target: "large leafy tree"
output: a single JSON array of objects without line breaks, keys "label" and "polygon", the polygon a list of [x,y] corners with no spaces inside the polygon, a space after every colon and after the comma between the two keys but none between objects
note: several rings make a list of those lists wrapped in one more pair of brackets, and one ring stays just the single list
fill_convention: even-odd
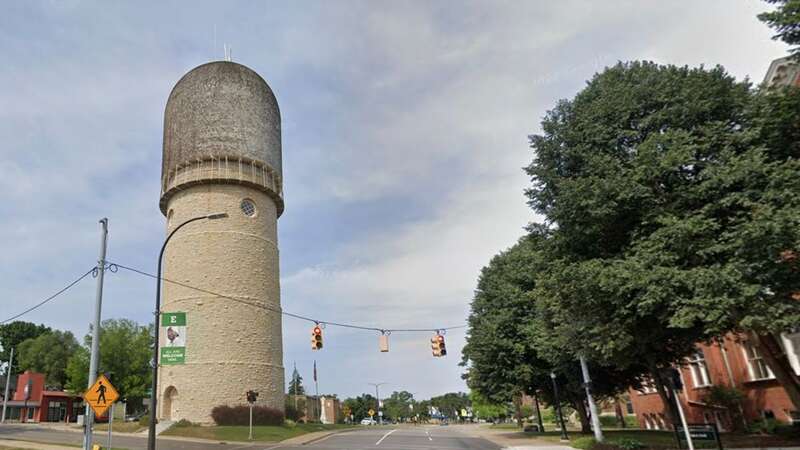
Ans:
[{"label": "large leafy tree", "polygon": [[28,339],[19,344],[17,348],[19,353],[19,368],[23,371],[28,370],[45,374],[47,385],[60,389],[67,383],[67,361],[80,346],[72,333],[56,330],[44,333],[34,338]]},{"label": "large leafy tree", "polygon": [[[584,409],[585,395],[579,366],[574,352],[575,344],[572,339],[559,340],[557,335],[551,332],[551,319],[539,316],[545,309],[537,308],[541,294],[537,284],[549,272],[555,255],[550,236],[538,230],[521,239],[515,246],[493,258],[489,265],[482,270],[472,304],[467,342],[462,352],[462,364],[468,368],[465,377],[470,388],[491,403],[500,404],[516,403],[522,393],[533,394],[552,404],[554,400],[551,373],[556,374],[562,401],[570,404],[578,411],[584,431],[589,431],[589,422]],[[641,367],[618,367],[592,363],[591,368],[595,391],[599,397],[612,396],[638,383],[637,377],[642,371]],[[536,341],[537,336],[543,337],[540,343]],[[564,325],[571,323],[571,317]]]},{"label": "large leafy tree", "polygon": [[[624,366],[633,360],[646,361],[659,385],[659,366],[680,361],[696,340],[711,339],[731,331],[751,331],[754,342],[767,352],[777,333],[798,322],[798,302],[791,299],[798,288],[794,255],[798,247],[798,213],[797,162],[791,155],[797,144],[786,147],[786,131],[796,130],[798,105],[791,105],[784,93],[773,98],[753,92],[748,83],[738,82],[719,67],[708,70],[637,62],[617,65],[594,77],[574,99],[562,101],[544,118],[542,134],[530,137],[536,156],[528,171],[534,182],[528,193],[531,206],[547,217],[558,258],[540,285],[540,295],[557,340],[573,343],[573,351]],[[792,392],[794,383],[790,374],[778,379]],[[776,371],[789,362],[772,362]],[[661,360],[647,361],[648,355],[658,355]],[[781,117],[766,117],[777,110]],[[558,326],[569,319],[570,326]]]},{"label": "large leafy tree", "polygon": [[779,39],[793,47],[791,51],[796,57],[800,51],[799,43],[800,45],[800,0],[764,0],[768,3],[778,5],[775,10],[759,14],[758,18],[764,22],[776,32],[772,39]]},{"label": "large leafy tree", "polygon": [[535,275],[544,268],[547,259],[543,254],[543,238],[532,236],[521,239],[516,245],[494,257],[482,270],[471,306],[466,343],[462,351],[462,365],[466,367],[465,379],[470,388],[492,403],[510,403],[515,396],[525,392],[532,393],[540,388],[548,386],[551,365],[540,357],[532,343],[532,331],[530,325],[534,312],[534,305],[530,293],[535,286]]},{"label": "large leafy tree", "polygon": [[[28,339],[36,338],[40,335],[51,331],[51,329],[41,324],[37,325],[33,323],[21,321],[15,321],[0,326],[0,363],[5,363],[9,360],[11,349],[16,347],[22,342]],[[13,372],[17,372],[19,367],[15,361]]]},{"label": "large leafy tree", "polygon": [[[111,381],[119,392],[121,397],[130,401],[135,402],[144,398],[150,385],[151,375],[150,361],[151,357],[151,327],[141,325],[126,319],[108,319],[101,323],[99,348],[100,352],[99,369],[100,373],[110,373]],[[91,345],[91,333],[85,337],[85,347],[71,358],[68,364],[69,380],[67,386],[70,390],[77,392],[85,391],[88,381],[89,359],[89,349]]]}]

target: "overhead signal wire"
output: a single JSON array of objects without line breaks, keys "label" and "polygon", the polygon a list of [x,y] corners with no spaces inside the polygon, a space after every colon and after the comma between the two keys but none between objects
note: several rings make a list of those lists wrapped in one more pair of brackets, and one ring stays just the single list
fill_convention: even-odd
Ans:
[{"label": "overhead signal wire", "polygon": [[[162,281],[211,295],[276,312],[286,316],[320,325],[333,326],[345,328],[373,331],[382,333],[405,332],[444,332],[455,329],[466,328],[468,325],[462,325],[433,328],[408,328],[404,329],[400,328],[394,329],[359,325],[347,323],[329,321],[293,313],[262,303],[249,301],[233,297],[206,289],[193,286],[186,283],[168,279],[164,277],[159,277]],[[118,263],[111,263],[116,267],[136,273],[140,275],[154,279],[158,279],[158,276],[135,268],[126,266]]]},{"label": "overhead signal wire", "polygon": [[22,312],[0,322],[0,324],[4,324],[14,320],[42,306],[56,298],[77,284],[81,281],[86,277],[97,272],[97,267],[92,267],[92,268],[60,290],[54,294]]}]

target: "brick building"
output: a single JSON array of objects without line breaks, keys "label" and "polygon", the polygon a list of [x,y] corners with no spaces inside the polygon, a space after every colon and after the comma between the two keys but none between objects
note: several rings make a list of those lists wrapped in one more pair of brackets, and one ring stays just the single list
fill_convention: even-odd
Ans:
[{"label": "brick building", "polygon": [[82,401],[80,396],[74,395],[64,391],[48,390],[45,385],[45,375],[40,373],[34,373],[27,371],[17,376],[16,389],[7,404],[6,420],[28,422],[74,422],[81,409],[79,405]]},{"label": "brick building", "polygon": [[[713,386],[724,386],[736,388],[744,394],[740,412],[748,423],[764,418],[773,418],[786,423],[800,421],[800,417],[793,407],[786,393],[777,381],[757,350],[741,336],[728,335],[721,343],[709,345],[698,344],[697,351],[680,370],[683,387],[678,396],[689,423],[716,423],[721,430],[729,430],[735,425],[731,422],[738,414],[721,407],[709,405],[705,399]],[[664,413],[664,405],[654,387],[646,386],[642,391],[630,390],[630,398],[640,427],[647,429],[672,429]],[[800,376],[800,332],[782,335],[781,344],[795,372]]]}]

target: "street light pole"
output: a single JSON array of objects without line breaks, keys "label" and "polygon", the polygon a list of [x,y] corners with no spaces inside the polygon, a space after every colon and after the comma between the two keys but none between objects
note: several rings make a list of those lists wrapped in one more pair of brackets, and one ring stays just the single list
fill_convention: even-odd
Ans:
[{"label": "street light pole", "polygon": [[552,371],[550,375],[552,381],[554,392],[554,400],[556,404],[558,418],[560,423],[561,431],[561,441],[569,441],[565,426],[558,393],[558,388],[556,380],[556,374]]},{"label": "street light pole", "polygon": [[381,425],[383,424],[382,417],[381,406],[379,394],[379,387],[380,385],[389,384],[385,382],[380,382],[382,383],[367,383],[373,386],[375,386],[376,394],[376,400],[379,417],[379,424]]},{"label": "street light pole", "polygon": [[227,213],[218,213],[208,215],[195,217],[184,222],[177,226],[166,238],[161,248],[158,259],[157,268],[157,279],[154,327],[154,343],[152,365],[153,363],[150,404],[150,415],[148,437],[148,450],[155,450],[156,446],[157,401],[157,388],[159,345],[159,328],[160,322],[162,259],[167,245],[176,232],[188,224],[197,221],[206,219],[211,220],[222,219],[228,217]]},{"label": "street light pole", "polygon": [[579,358],[584,382],[586,395],[590,410],[592,423],[594,431],[595,439],[599,442],[603,442],[604,438],[601,427],[598,411],[591,392],[591,381],[587,363],[585,358],[581,355]]}]

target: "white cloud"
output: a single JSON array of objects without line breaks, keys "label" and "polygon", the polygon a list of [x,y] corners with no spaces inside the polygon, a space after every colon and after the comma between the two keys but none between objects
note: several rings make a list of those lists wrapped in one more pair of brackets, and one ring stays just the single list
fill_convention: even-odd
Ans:
[{"label": "white cloud", "polygon": [[[108,258],[152,271],[163,231],[163,218],[157,208],[163,107],[170,89],[182,73],[213,55],[212,30],[217,24],[219,48],[224,41],[234,47],[234,59],[258,70],[274,88],[282,108],[287,209],[280,226],[283,279],[283,308],[331,320],[389,327],[433,327],[464,323],[479,270],[493,254],[514,243],[533,216],[521,194],[528,182],[521,169],[531,158],[526,136],[537,131],[540,118],[558,99],[573,96],[593,73],[619,60],[653,59],[661,63],[723,65],[739,78],[749,75],[758,82],[770,61],[785,50],[754,17],[765,6],[757,2],[620,2],[458,2],[238,4],[224,8],[199,2],[190,10],[178,4],[148,6],[98,3],[21,4],[7,7],[0,19],[0,50],[6,57],[0,76],[0,234],[0,311],[5,317],[52,293],[73,276],[95,263],[98,241],[97,219],[107,215],[112,223]],[[377,353],[377,338],[369,333],[329,328],[325,351],[312,354],[308,349],[308,325],[287,317],[284,324],[286,367],[296,360],[310,383],[311,358],[319,359],[322,391],[353,394],[369,390],[366,381],[391,381],[387,389],[406,389],[426,396],[464,387],[457,364],[464,332],[448,334],[451,356],[437,361],[430,357],[426,335],[394,334],[390,354]],[[129,317],[143,322],[151,320],[153,281],[121,273],[108,276],[104,317]],[[89,280],[64,297],[25,318],[84,335],[92,311],[94,286]],[[328,233],[318,240],[306,233],[308,222]]]}]

